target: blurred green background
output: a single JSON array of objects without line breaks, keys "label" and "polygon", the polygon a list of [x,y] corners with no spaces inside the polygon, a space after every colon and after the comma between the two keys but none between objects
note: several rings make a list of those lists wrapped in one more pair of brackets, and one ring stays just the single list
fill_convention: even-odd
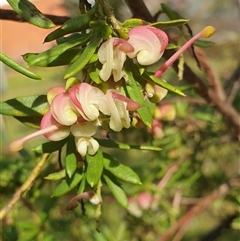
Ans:
[{"label": "blurred green background", "polygon": [[[186,91],[188,98],[196,101],[182,101],[180,97],[170,94],[164,100],[162,104],[171,104],[176,112],[176,117],[173,121],[162,120],[164,137],[160,139],[152,138],[146,130],[131,130],[112,136],[113,139],[130,144],[153,144],[164,149],[159,153],[142,151],[111,151],[116,159],[132,167],[139,175],[142,181],[142,187],[123,184],[123,188],[131,199],[129,209],[125,210],[118,205],[108,190],[103,187],[103,195],[102,216],[100,223],[96,223],[94,217],[95,208],[86,201],[84,207],[79,206],[76,210],[71,212],[65,210],[66,204],[74,196],[74,191],[60,198],[51,198],[52,191],[58,183],[44,180],[44,176],[58,169],[57,156],[53,155],[47,166],[32,188],[18,203],[2,224],[2,241],[26,241],[31,240],[42,241],[89,241],[93,240],[102,241],[152,241],[157,240],[189,210],[206,196],[233,177],[239,174],[239,144],[219,113],[209,104],[202,101],[192,88],[186,85],[183,80],[179,82],[175,71],[169,70],[165,77]],[[223,86],[227,96],[232,93],[232,89],[239,80],[239,53],[239,1],[220,1],[174,0],[164,1],[150,0],[145,3],[153,14],[160,9],[160,3],[165,3],[180,14],[184,18],[189,18],[192,31],[196,33],[207,25],[213,25],[216,29],[216,34],[210,39],[216,43],[212,48],[204,49],[211,67]],[[215,200],[212,205],[194,218],[188,225],[185,235],[180,240],[189,241],[193,240],[200,241],[215,240],[219,241],[232,240],[240,240],[240,226],[239,207],[240,203],[239,184],[230,188],[226,195]],[[33,131],[10,117],[3,117],[1,124],[1,178],[0,183],[1,193],[0,208],[4,207],[16,190],[26,179],[36,163],[36,158],[30,149],[46,140],[42,138],[27,143],[26,148],[18,154],[9,153],[7,147],[10,142]],[[4,100],[20,96],[36,94],[45,94],[50,87],[59,84],[65,84],[62,75],[65,68],[33,69],[44,77],[44,82],[30,80],[6,68],[8,86],[0,98]],[[122,20],[132,16],[123,1],[111,1],[118,18]],[[230,216],[236,214],[235,218],[227,226],[219,230],[217,237],[209,240],[205,236]],[[143,208],[138,201],[141,193],[148,193],[157,200],[151,205]],[[177,168],[162,189],[158,189],[158,184],[174,164]],[[204,76],[196,66],[195,60],[188,56],[185,60],[203,80]],[[234,106],[239,112],[240,91],[238,86],[233,101]],[[76,3],[67,1],[63,3],[75,14],[74,7]],[[101,232],[95,231],[98,225]]]}]

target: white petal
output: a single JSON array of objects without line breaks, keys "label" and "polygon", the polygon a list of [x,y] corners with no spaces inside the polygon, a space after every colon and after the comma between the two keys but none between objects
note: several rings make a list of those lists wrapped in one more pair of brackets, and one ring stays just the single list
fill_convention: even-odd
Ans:
[{"label": "white petal", "polygon": [[103,43],[100,47],[98,51],[98,55],[99,61],[103,64],[102,68],[99,73],[101,79],[105,81],[106,81],[110,78],[112,70],[113,62],[113,43],[114,39],[113,38]]},{"label": "white petal", "polygon": [[96,132],[97,128],[96,122],[83,122],[85,123],[81,123],[73,125],[72,125],[70,129],[72,134],[76,137],[89,137],[93,136]]},{"label": "white petal", "polygon": [[76,139],[75,143],[76,142],[77,149],[80,155],[83,157],[85,156],[87,152],[88,142],[85,138],[81,137],[82,138]]},{"label": "white petal", "polygon": [[99,147],[99,143],[93,138],[92,137],[89,141],[88,149],[88,153],[89,155],[93,155],[98,151]]},{"label": "white petal", "polygon": [[90,155],[94,155],[97,151],[99,149],[99,145],[97,141],[91,137],[83,137],[79,138],[76,138],[75,140],[78,152],[83,158],[86,154],[87,152]]}]

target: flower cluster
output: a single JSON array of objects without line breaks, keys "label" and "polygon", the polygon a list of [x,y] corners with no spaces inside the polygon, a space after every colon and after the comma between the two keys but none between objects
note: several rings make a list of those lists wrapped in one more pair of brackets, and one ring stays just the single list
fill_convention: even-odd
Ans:
[{"label": "flower cluster", "polygon": [[112,38],[102,44],[98,52],[98,57],[103,66],[99,74],[103,81],[107,81],[112,74],[115,82],[119,81],[122,77],[127,79],[127,76],[123,69],[123,66],[127,56],[132,59],[136,58],[138,63],[142,65],[150,65],[156,63],[161,57],[168,44],[168,37],[165,32],[159,29],[149,26],[139,26],[131,29],[128,34],[130,39],[126,40],[119,38]]},{"label": "flower cluster", "polygon": [[[16,141],[10,144],[10,150],[14,151],[18,151],[23,148],[24,142],[37,136],[43,135],[48,139],[52,141],[58,141],[64,139],[70,135],[74,135],[77,150],[82,157],[88,154],[92,155],[96,153],[99,147],[98,143],[93,137],[96,133],[98,126],[102,125],[103,121],[108,123],[110,129],[117,132],[130,127],[130,122],[129,111],[134,111],[140,108],[140,104],[130,99],[115,89],[109,89],[104,91],[83,81],[66,89],[61,86],[54,87],[50,89],[47,95],[50,107],[48,112],[44,115],[41,121],[40,130]],[[156,63],[161,57],[168,44],[168,38],[165,32],[154,27],[148,26],[138,26],[132,28],[128,34],[129,38],[126,40],[120,38],[114,37],[102,43],[98,50],[98,57],[99,61],[102,65],[99,75],[102,80],[106,82],[112,77],[115,83],[123,78],[127,80],[128,77],[124,70],[124,63],[127,58],[133,59],[133,61],[137,61],[139,65],[146,66]],[[214,32],[214,27],[206,27],[191,39],[169,59],[165,63],[162,67],[158,69],[154,75],[156,78],[161,77],[168,67],[195,41],[201,37],[210,37]],[[146,81],[145,89],[147,97],[153,102],[157,103],[166,96],[167,90]],[[159,137],[158,130],[162,130],[158,119],[153,124],[153,132]]]},{"label": "flower cluster", "polygon": [[67,92],[63,86],[52,87],[48,92],[47,96],[50,107],[48,112],[42,118],[40,126],[40,130],[10,144],[10,148],[13,152],[22,149],[24,142],[37,136],[43,135],[48,139],[52,141],[59,141],[66,138],[71,134],[75,137],[75,141],[77,149],[81,156],[85,156],[87,153],[91,155],[95,154],[99,147],[98,143],[92,136],[96,135],[97,128],[102,124],[103,119],[108,121],[110,129],[118,132],[122,130],[122,128],[130,128],[130,122],[129,111],[135,111],[141,106],[114,89],[109,89],[105,94],[98,88],[86,83],[81,83],[71,87]]}]

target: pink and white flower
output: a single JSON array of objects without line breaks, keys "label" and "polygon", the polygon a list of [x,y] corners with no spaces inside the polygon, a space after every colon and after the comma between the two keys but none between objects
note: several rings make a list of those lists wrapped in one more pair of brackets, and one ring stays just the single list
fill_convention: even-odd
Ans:
[{"label": "pink and white flower", "polygon": [[129,58],[134,58],[136,57],[139,64],[144,65],[150,65],[157,62],[161,57],[168,44],[168,37],[166,33],[165,32],[154,27],[148,26],[140,26],[132,28],[129,32],[129,36],[128,43],[132,45],[134,49],[134,51],[127,54]]},{"label": "pink and white flower", "polygon": [[112,130],[120,132],[123,127],[128,128],[130,127],[130,122],[129,111],[133,111],[138,109],[141,106],[136,102],[131,100],[115,90],[108,90],[106,94],[101,100],[101,101],[99,105],[99,110],[105,115],[111,116],[110,117],[110,119],[109,126]]},{"label": "pink and white flower", "polygon": [[118,38],[112,38],[107,41],[103,43],[100,47],[98,51],[98,55],[99,61],[103,64],[102,68],[99,73],[100,77],[103,81],[107,81],[110,77],[112,75],[115,82],[119,81],[120,79],[126,75],[123,69],[123,66],[126,59],[126,53],[129,53],[134,51],[134,49],[126,40]]},{"label": "pink and white flower", "polygon": [[95,122],[84,122],[82,123],[73,125],[71,128],[71,131],[74,136],[75,136],[75,140],[77,149],[81,156],[85,156],[88,152],[89,155],[94,155],[97,151],[99,148],[99,143],[93,138],[91,137],[96,133],[97,129],[97,123]]},{"label": "pink and white flower", "polygon": [[101,90],[86,83],[82,83],[72,87],[69,91],[70,97],[72,101],[77,108],[83,118],[88,121],[93,121],[97,119],[99,115],[99,110],[98,105],[104,94]]}]

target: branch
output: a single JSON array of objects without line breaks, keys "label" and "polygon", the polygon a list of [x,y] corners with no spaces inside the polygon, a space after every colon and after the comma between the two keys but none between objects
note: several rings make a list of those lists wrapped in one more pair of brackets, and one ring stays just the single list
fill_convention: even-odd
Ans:
[{"label": "branch", "polygon": [[46,162],[48,158],[49,154],[45,154],[41,156],[39,161],[35,168],[32,171],[28,178],[23,184],[15,193],[12,198],[5,207],[1,210],[0,211],[0,220],[1,222],[12,209],[17,202],[19,201],[23,194],[29,190],[39,175],[42,170],[44,165]]},{"label": "branch", "polygon": [[136,0],[138,1],[132,0],[125,0],[125,1],[132,13],[134,18],[139,18],[144,19],[144,20],[149,22],[153,22],[154,20],[151,14],[147,8],[146,7],[145,3],[141,0]]},{"label": "branch", "polygon": [[[210,86],[206,86],[202,81],[191,69],[191,68],[184,64],[184,72],[183,77],[186,82],[190,84],[195,86],[197,92],[201,96],[210,104],[220,113],[221,113],[225,120],[227,126],[231,128],[234,135],[240,140],[240,116],[237,112],[232,106],[231,104],[225,101],[221,91],[222,87],[219,87],[217,81],[209,67],[206,61],[205,62],[200,58],[201,63],[200,63],[204,70],[209,82]],[[127,4],[132,12],[134,16],[137,16],[142,19],[150,22],[154,22],[154,16],[153,18],[142,0],[135,1],[131,0],[124,0]],[[175,52],[174,50],[165,51],[163,56],[167,59],[171,57]],[[178,61],[173,63],[173,68],[178,72]]]},{"label": "branch", "polygon": [[167,241],[172,235],[177,234],[179,230],[190,222],[194,218],[199,214],[201,213],[208,207],[217,199],[226,195],[229,190],[232,186],[239,185],[240,176],[236,176],[238,177],[233,178],[227,183],[222,184],[219,188],[215,190],[209,195],[205,197],[195,206],[182,217],[180,218],[176,224],[166,231],[166,233],[157,240],[159,241]]},{"label": "branch", "polygon": [[[5,9],[0,9],[0,18],[1,20],[5,20],[21,22],[28,22],[14,11]],[[67,16],[58,16],[46,14],[43,14],[48,18],[56,25],[61,25],[65,22],[71,18]]]}]

